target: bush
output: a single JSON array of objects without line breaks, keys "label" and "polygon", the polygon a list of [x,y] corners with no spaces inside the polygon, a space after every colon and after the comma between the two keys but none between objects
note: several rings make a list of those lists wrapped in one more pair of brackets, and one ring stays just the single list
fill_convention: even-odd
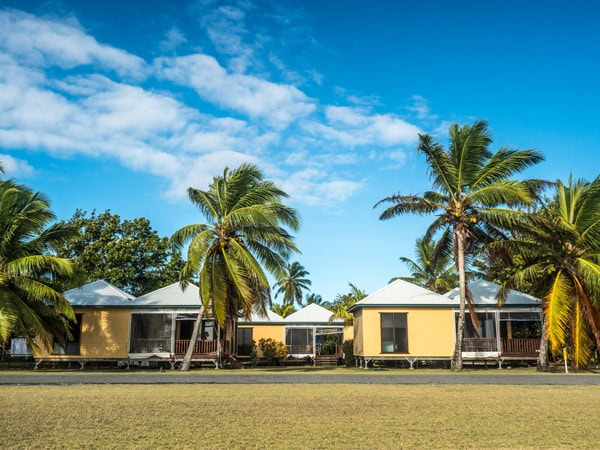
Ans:
[{"label": "bush", "polygon": [[355,366],[355,362],[353,350],[353,340],[347,340],[343,342],[343,344],[344,362],[347,367],[353,367]]},{"label": "bush", "polygon": [[263,338],[258,341],[258,346],[262,353],[264,358],[268,361],[269,365],[274,365],[275,361],[278,361],[281,366],[288,354],[288,348],[283,342],[270,338],[265,339]]}]

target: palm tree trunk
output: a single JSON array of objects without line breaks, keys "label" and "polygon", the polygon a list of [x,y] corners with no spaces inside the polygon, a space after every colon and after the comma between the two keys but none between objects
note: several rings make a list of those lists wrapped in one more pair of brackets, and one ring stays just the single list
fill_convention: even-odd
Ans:
[{"label": "palm tree trunk", "polygon": [[546,322],[546,316],[544,312],[542,312],[542,326],[539,351],[537,363],[537,371],[549,371],[548,352],[548,340]]},{"label": "palm tree trunk", "polygon": [[198,339],[199,331],[204,313],[204,306],[201,306],[196,320],[194,326],[192,334],[189,345],[179,370],[184,371],[188,371],[190,368],[192,356],[194,351],[195,345]]},{"label": "palm tree trunk", "polygon": [[458,371],[463,369],[462,351],[465,323],[466,286],[465,260],[464,249],[464,233],[459,230],[455,230],[454,235],[457,250],[456,254],[457,258],[457,266],[459,274],[459,315],[456,334],[455,348],[451,364],[452,370]]}]

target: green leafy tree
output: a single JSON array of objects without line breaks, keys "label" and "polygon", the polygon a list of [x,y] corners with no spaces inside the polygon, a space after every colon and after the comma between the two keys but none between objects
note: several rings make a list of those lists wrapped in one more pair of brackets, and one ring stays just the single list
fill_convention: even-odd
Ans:
[{"label": "green leafy tree", "polygon": [[288,304],[280,305],[282,304],[273,304],[271,310],[272,308],[272,311],[284,318],[295,312],[296,312],[296,308],[292,305]]},{"label": "green leafy tree", "polygon": [[332,304],[332,308],[333,313],[328,321],[331,323],[336,319],[343,319],[346,325],[353,325],[353,314],[347,310],[357,302],[367,297],[367,293],[363,290],[358,288],[353,284],[349,282],[350,291],[345,294],[338,294]]},{"label": "green leafy tree", "polygon": [[217,322],[223,327],[227,321],[233,329],[240,310],[248,318],[253,310],[264,313],[271,302],[269,285],[265,269],[278,280],[283,276],[290,253],[298,250],[285,226],[297,231],[299,225],[299,218],[295,210],[283,204],[281,199],[288,198],[287,194],[275,186],[273,182],[264,180],[261,171],[254,165],[244,164],[233,170],[226,168],[221,176],[215,176],[207,191],[192,188],[188,188],[188,196],[207,219],[207,223],[187,225],[176,232],[172,237],[173,246],[178,249],[189,243],[186,262],[180,275],[180,280],[184,289],[189,281],[197,277],[202,305],[192,335],[189,349],[180,368],[188,371],[200,321],[205,309],[210,307]]},{"label": "green leafy tree", "polygon": [[310,273],[298,262],[292,262],[286,266],[284,274],[278,280],[275,285],[277,289],[275,292],[275,298],[277,298],[279,294],[283,294],[283,303],[287,305],[291,305],[295,303],[302,306],[303,291],[309,291],[310,289],[311,281],[307,277]]},{"label": "green leafy tree", "polygon": [[72,273],[71,263],[68,259],[56,257],[53,253],[56,248],[75,235],[76,231],[66,224],[61,222],[50,224],[56,219],[44,194],[34,192],[27,187],[8,180],[0,182],[0,341],[4,342],[11,334],[24,337],[36,353],[40,342],[48,349],[52,349],[53,337],[68,334],[70,320],[75,320],[71,306],[61,293],[54,289],[51,284],[51,277],[68,276]]},{"label": "green leafy tree", "polygon": [[407,281],[441,294],[449,291],[457,286],[459,281],[458,273],[454,264],[452,258],[448,252],[444,252],[441,246],[431,239],[419,238],[416,242],[415,250],[416,258],[416,262],[406,257],[400,257],[400,261],[407,265],[412,275],[408,277],[399,277],[391,279],[390,282],[400,279]]},{"label": "green leafy tree", "polygon": [[465,308],[467,300],[467,269],[468,257],[472,256],[478,242],[488,242],[491,233],[495,233],[497,229],[510,228],[518,214],[513,208],[528,204],[532,198],[532,189],[539,184],[535,182],[523,182],[509,179],[515,174],[543,160],[542,154],[534,150],[517,150],[502,148],[493,154],[488,148],[492,141],[486,121],[477,121],[470,125],[459,126],[455,124],[449,128],[450,139],[447,151],[431,135],[419,134],[418,151],[425,156],[433,188],[422,195],[404,195],[396,194],[381,200],[374,206],[390,205],[380,215],[380,220],[388,220],[408,213],[422,215],[437,214],[424,236],[427,240],[440,233],[442,245],[452,249],[459,276],[460,303],[455,348],[452,361],[452,369],[462,370],[462,349],[465,320]]},{"label": "green leafy tree", "polygon": [[[531,285],[543,295],[544,317],[543,335],[549,342],[554,353],[561,355],[565,348],[575,370],[587,365],[595,346],[600,345],[600,177],[590,183],[580,180],[574,181],[571,176],[567,185],[558,180],[554,199],[545,209],[536,214],[527,215],[518,231],[518,238],[497,243],[496,247],[507,248],[523,260],[521,267],[503,285],[499,295],[502,301],[508,289]],[[546,364],[542,359],[537,366],[542,369],[546,368]],[[546,346],[543,341],[541,348],[545,350]]]},{"label": "green leafy tree", "polygon": [[258,346],[264,358],[268,361],[269,365],[274,365],[275,361],[278,361],[280,365],[284,365],[284,360],[287,358],[289,351],[288,347],[281,341],[276,340],[271,338],[261,338],[258,343]]},{"label": "green leafy tree", "polygon": [[131,220],[121,220],[120,216],[107,211],[98,215],[94,210],[90,215],[78,209],[68,223],[80,230],[80,235],[63,246],[59,252],[61,256],[72,258],[76,275],[69,285],[62,286],[64,290],[100,279],[104,279],[137,297],[177,281],[183,262],[180,252],[172,250],[169,238],[160,236],[152,228],[148,219],[138,218]]}]

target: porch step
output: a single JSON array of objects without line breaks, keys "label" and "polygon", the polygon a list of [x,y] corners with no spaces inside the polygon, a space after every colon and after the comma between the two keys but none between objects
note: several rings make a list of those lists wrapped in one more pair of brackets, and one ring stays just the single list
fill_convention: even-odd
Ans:
[{"label": "porch step", "polygon": [[244,369],[244,368],[243,364],[238,361],[234,356],[227,354],[223,354],[224,359],[235,368],[238,369]]},{"label": "porch step", "polygon": [[319,355],[315,357],[315,366],[337,366],[339,357],[336,355]]}]

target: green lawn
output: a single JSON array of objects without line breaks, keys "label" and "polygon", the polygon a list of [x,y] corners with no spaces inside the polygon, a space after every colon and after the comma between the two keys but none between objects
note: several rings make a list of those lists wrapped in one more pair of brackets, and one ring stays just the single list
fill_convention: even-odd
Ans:
[{"label": "green lawn", "polygon": [[167,447],[194,448],[402,448],[417,447],[440,448],[587,448],[600,446],[597,411],[600,395],[599,387],[559,386],[497,386],[293,385],[114,385],[83,386],[34,386],[0,387],[2,438],[2,448],[162,448]]}]

